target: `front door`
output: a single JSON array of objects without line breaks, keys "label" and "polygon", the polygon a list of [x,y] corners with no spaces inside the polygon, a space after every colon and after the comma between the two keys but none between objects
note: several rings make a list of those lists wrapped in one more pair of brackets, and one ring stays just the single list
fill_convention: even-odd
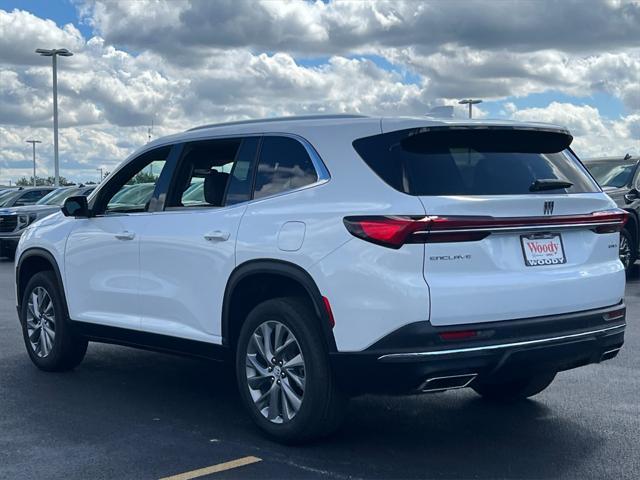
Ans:
[{"label": "front door", "polygon": [[158,180],[162,173],[170,148],[164,147],[146,153],[123,166],[102,185],[92,203],[92,217],[84,219],[78,219],[67,240],[65,255],[65,281],[69,314],[72,320],[133,329],[140,329],[139,286],[139,256],[140,234],[151,215],[150,206]]}]

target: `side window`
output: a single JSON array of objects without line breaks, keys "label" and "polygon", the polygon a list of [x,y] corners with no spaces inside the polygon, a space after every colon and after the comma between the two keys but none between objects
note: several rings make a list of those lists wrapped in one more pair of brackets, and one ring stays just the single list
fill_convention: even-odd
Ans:
[{"label": "side window", "polygon": [[170,147],[162,147],[143,154],[113,176],[101,191],[94,208],[97,214],[111,214],[143,212],[147,210],[159,178],[164,168],[170,151]]},{"label": "side window", "polygon": [[254,160],[256,156],[259,139],[258,137],[249,137],[244,139],[239,152],[229,180],[226,197],[225,205],[231,205],[243,202],[250,199],[253,176],[253,172],[255,164]]},{"label": "side window", "polygon": [[312,162],[304,146],[297,140],[288,137],[264,136],[262,144],[254,192],[254,198],[259,198],[295,189],[316,182],[318,177]]},{"label": "side window", "polygon": [[252,175],[250,170],[255,156],[258,142],[257,138],[250,137],[245,139],[239,138],[208,140],[193,142],[186,144],[175,176],[172,185],[166,207],[170,208],[199,207],[218,207],[237,203],[248,200],[250,196]]},{"label": "side window", "polygon": [[29,205],[33,204],[43,197],[43,196],[51,192],[49,190],[31,190],[24,193],[15,203],[16,206],[20,206]]}]

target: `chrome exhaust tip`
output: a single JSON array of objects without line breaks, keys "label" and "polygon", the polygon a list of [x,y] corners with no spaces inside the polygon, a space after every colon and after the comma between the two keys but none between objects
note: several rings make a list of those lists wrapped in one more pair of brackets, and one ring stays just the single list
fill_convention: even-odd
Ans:
[{"label": "chrome exhaust tip", "polygon": [[602,354],[600,358],[600,362],[611,359],[617,356],[617,355],[621,349],[621,347],[619,347],[607,351]]},{"label": "chrome exhaust tip", "polygon": [[476,373],[468,374],[448,376],[436,377],[429,378],[422,383],[418,389],[420,392],[427,393],[440,392],[444,391],[464,388],[469,386],[474,381],[477,376],[477,372]]}]

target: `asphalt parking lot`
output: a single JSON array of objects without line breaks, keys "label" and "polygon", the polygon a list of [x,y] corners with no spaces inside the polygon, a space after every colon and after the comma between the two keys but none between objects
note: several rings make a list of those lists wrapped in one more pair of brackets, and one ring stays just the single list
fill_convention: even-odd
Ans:
[{"label": "asphalt parking lot", "polygon": [[49,374],[38,371],[28,360],[21,338],[13,300],[13,264],[0,259],[0,479],[158,479],[209,468],[180,478],[214,472],[197,478],[527,478],[640,478],[640,273],[634,272],[627,287],[628,323],[625,348],[615,360],[560,374],[552,386],[532,401],[512,406],[496,406],[483,402],[471,390],[410,397],[364,397],[353,400],[344,429],[332,439],[302,447],[285,447],[271,442],[259,434],[241,408],[230,368],[225,365],[92,343],[84,363],[72,373]]}]

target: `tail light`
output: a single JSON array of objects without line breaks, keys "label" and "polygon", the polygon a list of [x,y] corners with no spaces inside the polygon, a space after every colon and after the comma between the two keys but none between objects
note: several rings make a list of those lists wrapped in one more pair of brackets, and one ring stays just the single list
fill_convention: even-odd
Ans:
[{"label": "tail light", "polygon": [[438,216],[434,215],[422,217],[404,216],[353,216],[344,218],[344,223],[348,231],[353,235],[364,240],[387,247],[397,249],[408,243],[435,243],[480,241],[493,233],[504,232],[523,232],[578,228],[588,228],[597,233],[612,233],[621,231],[628,218],[628,214],[620,208],[586,214],[546,217],[506,217],[498,218],[487,216]]}]

